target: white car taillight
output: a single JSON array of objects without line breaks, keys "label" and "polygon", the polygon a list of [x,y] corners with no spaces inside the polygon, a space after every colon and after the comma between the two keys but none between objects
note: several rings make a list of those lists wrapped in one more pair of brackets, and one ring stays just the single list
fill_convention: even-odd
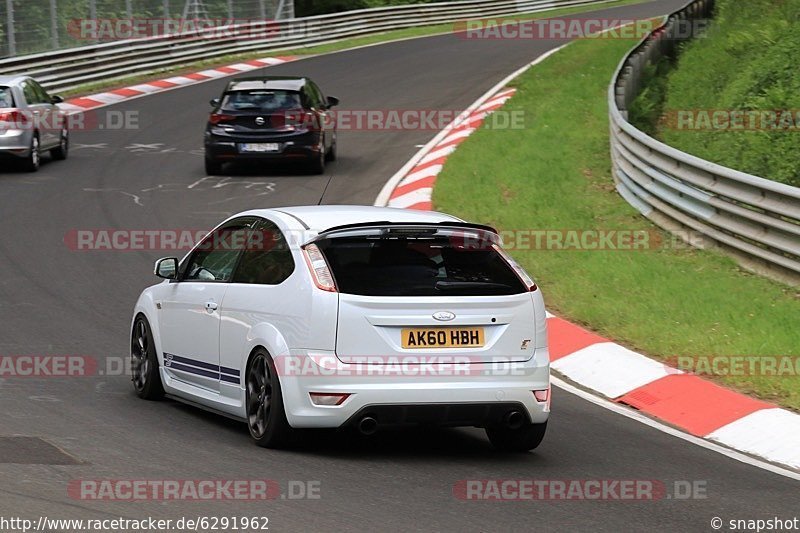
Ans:
[{"label": "white car taillight", "polygon": [[303,253],[315,284],[319,289],[331,292],[338,292],[330,269],[324,256],[317,246],[313,243],[303,247]]},{"label": "white car taillight", "polygon": [[498,253],[515,272],[528,289],[529,292],[533,292],[537,290],[537,285],[533,280],[518,263],[499,246],[496,244],[492,244],[492,248]]}]

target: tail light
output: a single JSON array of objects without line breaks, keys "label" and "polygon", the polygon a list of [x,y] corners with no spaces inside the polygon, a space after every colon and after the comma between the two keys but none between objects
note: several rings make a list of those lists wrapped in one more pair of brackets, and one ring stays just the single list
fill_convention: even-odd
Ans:
[{"label": "tail light", "polygon": [[212,113],[209,118],[209,121],[213,126],[222,122],[228,122],[234,120],[236,116],[217,113]]},{"label": "tail light", "polygon": [[322,127],[321,121],[321,117],[315,113],[310,111],[301,111],[294,115],[298,118],[297,125],[299,128],[314,132],[321,131]]},{"label": "tail light", "polygon": [[550,392],[549,386],[548,389],[540,390],[536,390],[532,391],[538,403],[542,403],[547,402],[549,398]]},{"label": "tail light", "polygon": [[506,262],[515,272],[520,279],[527,288],[529,292],[533,292],[537,290],[537,285],[533,280],[518,263],[499,246],[496,244],[492,244],[492,247]]},{"label": "tail light", "polygon": [[9,109],[7,110],[0,111],[0,122],[10,123],[15,125],[20,129],[25,127],[29,124],[30,120],[26,113],[18,109]]},{"label": "tail light", "polygon": [[316,245],[312,243],[303,248],[303,254],[310,271],[315,284],[319,289],[330,292],[337,292],[337,290],[332,273],[323,254]]}]

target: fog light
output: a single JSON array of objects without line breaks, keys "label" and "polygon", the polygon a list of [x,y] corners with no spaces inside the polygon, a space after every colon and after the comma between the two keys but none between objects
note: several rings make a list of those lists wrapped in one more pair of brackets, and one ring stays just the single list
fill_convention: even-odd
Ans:
[{"label": "fog light", "polygon": [[337,406],[342,404],[350,395],[349,393],[319,393],[311,392],[310,395],[311,400],[315,405],[330,406]]},{"label": "fog light", "polygon": [[537,401],[537,402],[544,403],[542,402],[547,402],[549,395],[549,387],[548,389],[542,390],[536,390],[532,391]]}]

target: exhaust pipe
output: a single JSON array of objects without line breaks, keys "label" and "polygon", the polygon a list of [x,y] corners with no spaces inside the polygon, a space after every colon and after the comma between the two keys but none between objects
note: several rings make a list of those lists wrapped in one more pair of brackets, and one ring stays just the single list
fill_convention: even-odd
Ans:
[{"label": "exhaust pipe", "polygon": [[359,432],[363,435],[372,435],[376,433],[378,429],[378,423],[376,419],[370,416],[365,416],[358,422],[358,428]]},{"label": "exhaust pipe", "polygon": [[525,416],[519,411],[515,410],[509,412],[504,416],[503,421],[504,425],[508,428],[513,430],[520,429],[523,425],[525,421]]}]

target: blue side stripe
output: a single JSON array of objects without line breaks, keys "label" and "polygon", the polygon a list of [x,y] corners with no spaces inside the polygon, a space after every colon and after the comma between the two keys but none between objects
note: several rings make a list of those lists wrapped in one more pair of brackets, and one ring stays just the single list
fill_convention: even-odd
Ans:
[{"label": "blue side stripe", "polygon": [[174,369],[223,381],[238,384],[240,383],[240,372],[235,369],[219,366],[185,357],[164,352],[165,363],[165,367]]},{"label": "blue side stripe", "polygon": [[235,369],[234,369],[221,366],[219,367],[222,373],[229,374],[235,376],[240,376],[240,371]]},{"label": "blue side stripe", "polygon": [[219,379],[221,374],[206,370],[200,369],[174,362],[167,366],[172,369],[179,370],[211,378]]}]

